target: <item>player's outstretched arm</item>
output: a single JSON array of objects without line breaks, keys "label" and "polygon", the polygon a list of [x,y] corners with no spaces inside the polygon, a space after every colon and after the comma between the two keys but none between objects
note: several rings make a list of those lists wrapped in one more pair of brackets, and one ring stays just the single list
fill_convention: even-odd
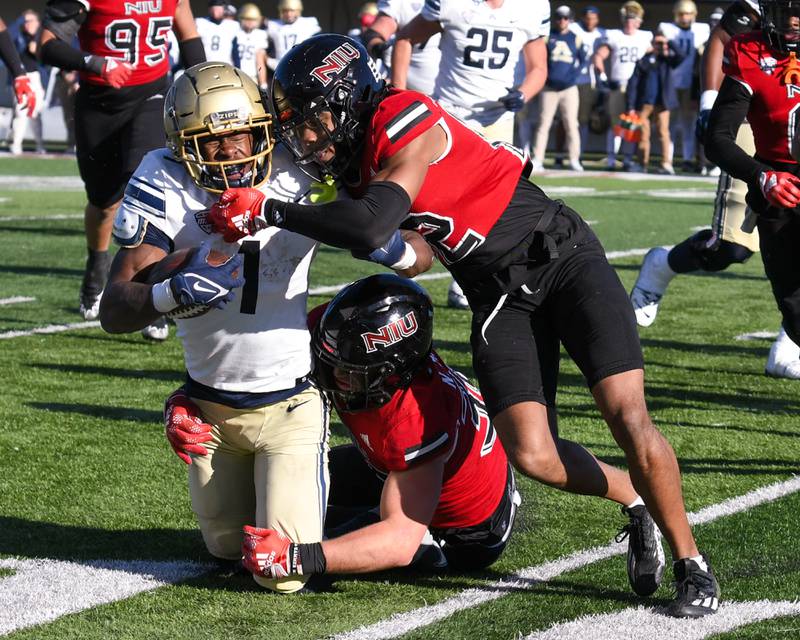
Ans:
[{"label": "player's outstretched arm", "polygon": [[218,203],[212,207],[209,219],[215,231],[222,233],[228,243],[249,235],[267,226],[284,228],[332,246],[358,251],[371,251],[385,244],[406,217],[424,182],[430,163],[441,156],[447,145],[446,135],[440,126],[433,126],[389,158],[382,169],[374,176],[363,197],[350,200],[340,200],[318,205],[309,205],[265,199],[259,191],[252,189],[231,189],[223,193]]},{"label": "player's outstretched arm", "polygon": [[441,489],[444,466],[444,458],[437,458],[410,470],[390,473],[384,485],[381,503],[381,521],[339,537],[312,544],[296,544],[275,530],[245,527],[245,536],[242,549],[244,566],[254,574],[274,578],[286,577],[295,574],[306,575],[314,573],[366,573],[409,565],[419,547],[437,505]]}]

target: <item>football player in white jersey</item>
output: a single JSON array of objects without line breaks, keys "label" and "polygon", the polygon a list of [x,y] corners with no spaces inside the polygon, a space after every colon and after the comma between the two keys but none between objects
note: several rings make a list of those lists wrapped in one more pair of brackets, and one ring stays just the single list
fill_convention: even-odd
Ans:
[{"label": "football player in white jersey", "polygon": [[[627,84],[633,73],[637,62],[650,49],[653,36],[652,32],[639,29],[645,14],[642,5],[634,0],[623,3],[620,11],[622,29],[608,29],[605,39],[598,47],[593,60],[598,81],[607,83],[610,89],[608,103],[608,111],[613,121],[625,111],[625,95]],[[613,168],[622,143],[621,137],[615,135],[610,128],[607,135],[607,162],[609,168]],[[625,151],[625,166],[629,167],[632,148]],[[610,64],[610,71],[606,73],[605,64],[607,60]]]},{"label": "football player in white jersey", "polygon": [[[171,87],[165,100],[165,125],[169,147],[147,153],[129,184],[115,221],[114,236],[122,248],[116,256],[99,314],[104,328],[113,333],[136,331],[161,315],[186,309],[186,303],[204,303],[212,308],[198,317],[177,317],[178,334],[184,346],[187,383],[169,398],[165,413],[169,442],[189,467],[190,498],[208,551],[215,557],[236,562],[240,558],[244,524],[273,527],[307,542],[321,541],[328,486],[327,456],[328,442],[327,407],[317,390],[306,380],[311,366],[310,339],[306,326],[308,271],[318,243],[301,235],[275,228],[265,229],[243,242],[228,244],[219,239],[216,248],[233,257],[216,268],[206,261],[212,231],[206,217],[209,208],[227,186],[254,186],[275,199],[305,201],[311,185],[308,177],[293,164],[291,157],[281,146],[273,148],[272,124],[255,83],[241,71],[223,63],[207,62],[189,68]],[[145,270],[174,250],[200,246],[180,272],[155,285],[144,283]],[[304,585],[304,578],[269,580],[257,576],[258,584],[279,592],[294,592]],[[203,421],[188,418],[197,410]]]},{"label": "football player in white jersey", "polygon": [[224,18],[225,10],[227,3],[223,0],[209,0],[208,16],[196,18],[196,25],[204,47],[207,61],[218,61],[233,64],[234,41],[239,31],[239,24],[234,20],[228,20]]},{"label": "football player in white jersey", "polygon": [[270,69],[274,70],[280,60],[287,51],[297,44],[320,32],[321,29],[316,17],[302,17],[303,5],[302,0],[280,0],[278,5],[279,19],[268,21],[267,28],[269,43],[269,56],[268,65]]},{"label": "football player in white jersey", "polygon": [[692,88],[693,74],[699,52],[705,46],[710,34],[709,24],[696,22],[697,12],[696,4],[691,0],[678,0],[673,7],[674,23],[661,22],[657,28],[685,57],[681,63],[671,71],[673,84],[677,90],[680,106],[678,113],[673,113],[672,122],[674,123],[672,139],[676,140],[675,133],[680,132],[684,169],[694,168],[695,146],[694,124],[697,116],[698,106],[697,100],[692,98]]},{"label": "football player in white jersey", "polygon": [[[513,143],[514,115],[543,88],[547,73],[547,54],[545,41],[550,29],[550,3],[546,0],[489,0],[479,3],[469,0],[425,0],[421,13],[397,33],[392,60],[392,69],[408,68],[412,45],[428,41],[433,34],[441,33],[441,61],[435,83],[433,95],[447,110],[490,139]],[[526,71],[522,83],[514,87],[514,71],[521,54],[524,58]]]},{"label": "football player in white jersey", "polygon": [[259,28],[263,21],[263,17],[257,5],[250,3],[245,3],[239,10],[238,17],[241,27],[234,43],[235,64],[257,82],[263,91],[267,86],[267,52],[268,44],[266,30]]},{"label": "football player in white jersey", "polygon": [[[392,81],[397,86],[421,92],[427,95],[432,95],[441,60],[440,44],[441,34],[436,33],[427,40],[413,45],[408,65],[391,68]],[[390,46],[397,31],[409,24],[421,11],[424,4],[423,0],[380,0],[378,7],[379,13],[377,19],[363,35],[362,40],[372,56],[378,58],[384,56],[384,50]]]}]

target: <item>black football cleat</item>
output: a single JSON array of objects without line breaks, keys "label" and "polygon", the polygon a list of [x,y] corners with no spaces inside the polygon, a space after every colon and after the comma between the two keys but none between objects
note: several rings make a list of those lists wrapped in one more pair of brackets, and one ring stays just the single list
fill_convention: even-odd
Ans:
[{"label": "black football cleat", "polygon": [[661,533],[644,505],[638,505],[630,508],[623,507],[622,511],[631,521],[616,535],[616,541],[621,542],[628,537],[627,564],[627,570],[629,582],[634,592],[640,596],[648,596],[654,593],[660,585],[665,567],[665,557],[661,542]]},{"label": "black football cleat", "polygon": [[666,612],[669,616],[684,618],[697,618],[716,613],[719,605],[720,589],[707,558],[703,556],[709,570],[704,570],[694,561],[688,558],[679,560],[673,563],[673,568],[676,580],[675,584],[676,594],[675,599],[668,605]]}]

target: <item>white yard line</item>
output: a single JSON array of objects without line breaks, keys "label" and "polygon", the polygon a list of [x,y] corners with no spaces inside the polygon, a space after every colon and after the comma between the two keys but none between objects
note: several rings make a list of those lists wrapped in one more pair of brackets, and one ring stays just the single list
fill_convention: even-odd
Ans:
[{"label": "white yard line", "polygon": [[651,608],[636,607],[613,613],[583,616],[574,620],[556,624],[546,630],[535,632],[525,636],[525,640],[606,640],[610,638],[617,640],[639,640],[644,637],[650,640],[700,640],[736,629],[749,624],[780,617],[800,615],[800,602],[763,600],[752,602],[723,602],[717,614],[700,619],[681,619],[668,617]]},{"label": "white yard line", "polygon": [[[393,638],[440,621],[458,612],[501,598],[507,594],[529,589],[565,573],[579,569],[588,565],[626,552],[626,544],[612,542],[605,546],[586,549],[540,565],[526,568],[512,575],[483,587],[465,590],[436,604],[396,614],[385,620],[344,633],[332,636],[332,640],[373,640]],[[691,524],[701,524],[711,522],[721,517],[732,515],[800,491],[800,476],[794,476],[788,480],[765,486],[745,494],[702,509],[689,515]]]},{"label": "white yard line", "polygon": [[35,297],[19,296],[13,297],[0,299],[0,306],[12,305],[15,304],[35,301],[36,299]]},{"label": "white yard line", "polygon": [[100,326],[100,321],[86,321],[67,324],[49,325],[41,327],[36,327],[29,330],[19,330],[0,333],[0,339],[9,339],[34,335],[39,334],[53,334],[78,329],[82,329],[95,328]]},{"label": "white yard line", "polygon": [[28,221],[51,220],[84,219],[84,214],[80,213],[76,214],[60,214],[42,215],[38,216],[34,215],[30,216],[0,216],[0,223],[8,221]]},{"label": "white yard line", "polygon": [[119,561],[103,561],[71,562],[46,558],[32,559],[0,558],[0,568],[14,571],[13,575],[0,579],[0,636],[20,629],[49,622],[66,615],[131,597],[140,593],[197,577],[209,571],[210,565],[189,562]]},{"label": "white yard line", "polygon": [[84,185],[79,176],[52,176],[48,177],[36,176],[14,175],[0,175],[0,189],[13,190],[40,191],[66,190],[75,191],[80,191],[84,190]]}]

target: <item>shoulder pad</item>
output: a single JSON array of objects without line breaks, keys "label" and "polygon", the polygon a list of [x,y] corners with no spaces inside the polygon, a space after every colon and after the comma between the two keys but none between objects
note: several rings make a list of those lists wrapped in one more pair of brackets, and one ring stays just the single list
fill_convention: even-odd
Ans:
[{"label": "shoulder pad", "polygon": [[143,240],[147,230],[148,221],[143,217],[124,206],[120,206],[115,217],[112,234],[115,241],[119,246],[126,248],[133,248],[139,246]]}]

